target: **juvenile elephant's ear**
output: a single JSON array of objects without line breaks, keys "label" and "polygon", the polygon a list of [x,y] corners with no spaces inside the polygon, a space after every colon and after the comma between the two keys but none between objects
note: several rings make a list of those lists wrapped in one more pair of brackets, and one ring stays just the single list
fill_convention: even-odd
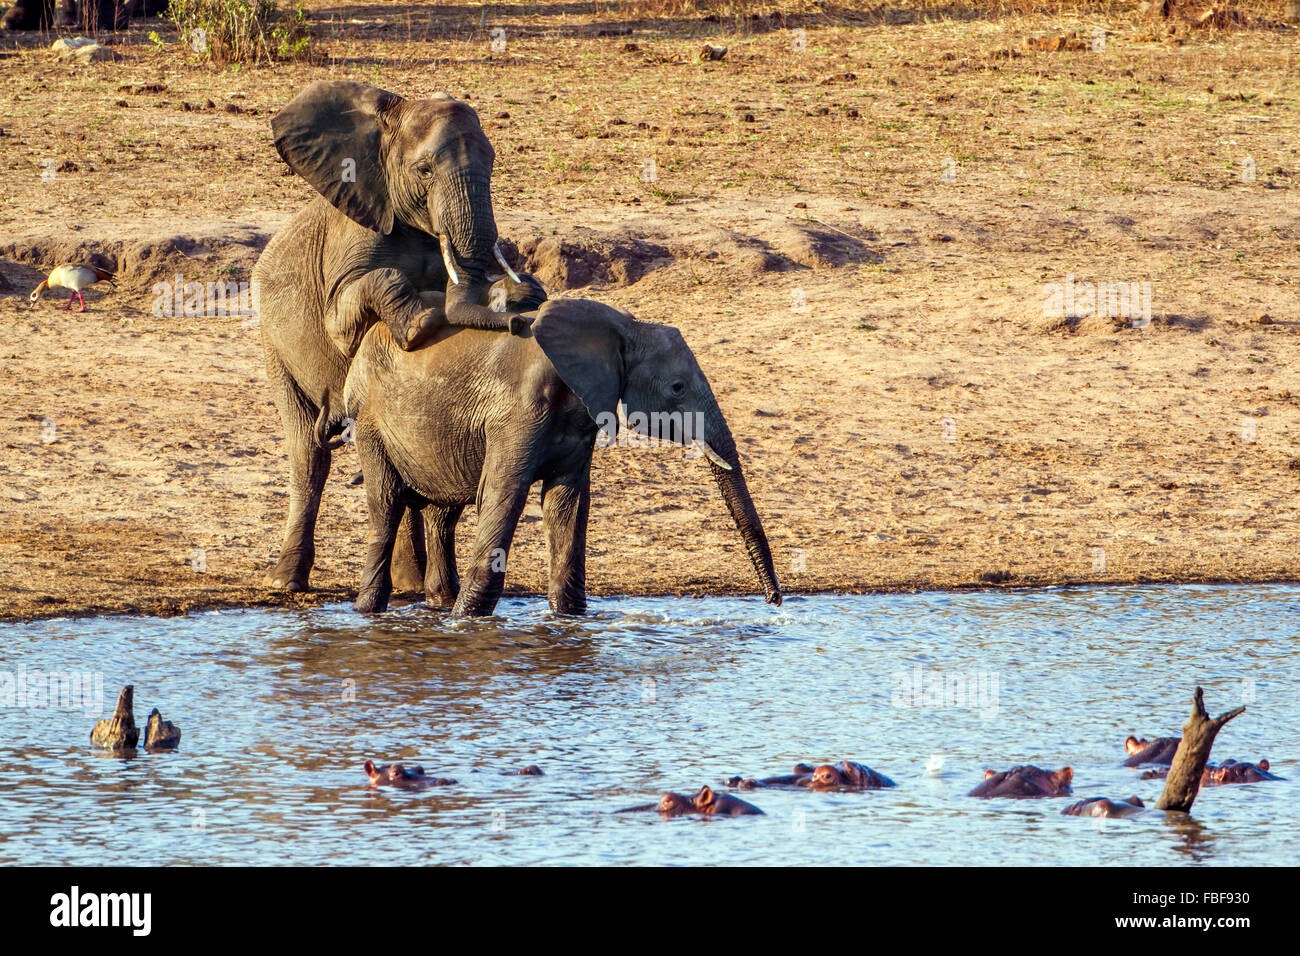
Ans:
[{"label": "juvenile elephant's ear", "polygon": [[543,304],[531,326],[533,336],[564,382],[581,400],[594,420],[603,428],[615,422],[617,404],[622,395],[625,381],[624,354],[626,334],[633,320],[625,313],[593,301],[577,299],[550,300]]},{"label": "juvenile elephant's ear", "polygon": [[383,131],[392,110],[403,101],[400,96],[368,85],[349,81],[321,81],[311,84],[271,119],[275,148],[288,165],[336,207],[358,223],[385,235],[392,231],[394,218],[387,180]]}]

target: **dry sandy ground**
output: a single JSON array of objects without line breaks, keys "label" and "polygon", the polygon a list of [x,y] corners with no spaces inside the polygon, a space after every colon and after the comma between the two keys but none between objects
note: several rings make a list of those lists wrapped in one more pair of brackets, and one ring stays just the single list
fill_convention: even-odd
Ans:
[{"label": "dry sandy ground", "polygon": [[[366,522],[353,449],[339,454],[323,507],[314,595],[276,598],[259,584],[280,543],[285,462],[256,332],[238,317],[160,319],[150,314],[150,284],[180,267],[187,279],[244,278],[261,242],[311,195],[269,147],[268,117],[311,78],[356,77],[411,96],[442,89],[471,99],[497,147],[497,221],[554,294],[589,295],[683,329],[728,413],[788,591],[1015,586],[1094,582],[1296,580],[1297,574],[1300,390],[1296,254],[1300,145],[1295,30],[1150,34],[1138,23],[1092,16],[843,26],[808,17],[805,51],[779,23],[677,19],[633,24],[563,12],[504,15],[508,50],[494,54],[477,26],[479,5],[374,4],[345,10],[313,3],[320,64],[219,72],[147,42],[148,23],[119,45],[124,61],[77,68],[52,63],[33,39],[0,41],[0,271],[16,289],[1,296],[0,619],[342,598],[354,587]],[[673,450],[608,449],[596,452],[588,582],[594,594],[754,592],[755,578],[705,467]],[[89,294],[84,315],[24,301],[39,272],[78,242],[121,258],[122,288]],[[1045,316],[1046,283],[1075,280],[1150,282],[1152,322]],[[521,526],[508,575],[511,590],[537,591],[545,573],[539,511],[534,503]],[[1019,52],[1023,37],[1108,29],[1104,50]],[[723,62],[698,62],[702,37],[730,47]]]}]

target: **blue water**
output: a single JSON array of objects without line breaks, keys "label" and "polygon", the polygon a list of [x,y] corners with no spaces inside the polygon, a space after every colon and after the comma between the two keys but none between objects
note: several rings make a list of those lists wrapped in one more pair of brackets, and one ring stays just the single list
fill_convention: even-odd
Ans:
[{"label": "blue water", "polygon": [[[0,863],[157,864],[523,864],[1290,864],[1299,863],[1300,687],[1300,589],[1292,586],[1190,586],[791,598],[779,609],[752,599],[623,598],[596,600],[587,619],[554,618],[538,598],[502,601],[497,618],[458,622],[417,605],[369,619],[344,608],[208,612],[175,619],[107,618],[0,625],[0,674],[85,670],[102,676],[105,714],[123,683],[135,684],[137,723],[156,705],[185,734],[178,752],[124,757],[94,751],[87,741],[97,708],[0,702]],[[1062,817],[1067,799],[981,801],[964,796],[986,769],[1025,763],[1075,769],[1075,795],[1156,798],[1162,786],[1122,767],[1124,736],[1178,735],[1199,683],[1212,713],[1248,706],[1220,735],[1213,758],[1268,759],[1286,781],[1205,789],[1188,819],[1150,815],[1116,822]],[[767,812],[761,817],[706,819],[609,812],[731,776],[786,773],[797,760],[864,762],[898,782],[897,789],[857,794],[768,791],[741,794]],[[369,790],[361,765],[367,759],[416,763],[459,784],[415,793]],[[909,685],[919,665],[923,684],[943,677],[946,699],[914,699]],[[545,769],[541,778],[499,775],[531,762]]]}]

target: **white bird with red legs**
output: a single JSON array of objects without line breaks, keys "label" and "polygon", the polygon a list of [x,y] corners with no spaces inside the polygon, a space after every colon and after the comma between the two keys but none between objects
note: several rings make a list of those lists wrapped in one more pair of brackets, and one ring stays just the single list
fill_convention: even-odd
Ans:
[{"label": "white bird with red legs", "polygon": [[92,265],[62,265],[55,268],[30,294],[29,299],[34,305],[48,289],[61,289],[70,292],[69,300],[61,309],[70,310],[74,300],[80,301],[80,308],[74,311],[81,312],[87,311],[82,291],[101,281],[106,281],[115,287],[115,273]]}]

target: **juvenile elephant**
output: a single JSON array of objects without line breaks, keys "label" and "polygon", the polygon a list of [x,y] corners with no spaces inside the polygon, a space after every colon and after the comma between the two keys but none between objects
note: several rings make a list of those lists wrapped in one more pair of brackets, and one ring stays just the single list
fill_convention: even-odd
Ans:
[{"label": "juvenile elephant", "polygon": [[[622,400],[630,423],[654,422],[658,438],[695,445],[706,456],[770,603],[782,603],[768,542],[746,484],[732,435],[704,374],[680,333],[675,328],[636,321],[629,314],[592,301],[570,299],[546,302],[522,336],[495,336],[478,331],[442,329],[429,347],[404,353],[383,325],[369,330],[353,363],[345,388],[346,414],[354,419],[370,514],[370,541],[356,607],[363,612],[385,610],[392,588],[390,565],[398,525],[406,508],[424,511],[428,559],[425,589],[429,601],[466,616],[491,614],[503,588],[506,558],[531,485],[540,479],[544,523],[550,552],[549,603],[556,613],[577,614],[586,610],[585,555],[592,455],[600,421],[611,435],[616,406]],[[464,506],[477,501],[478,528],[470,566],[462,585],[456,570],[453,531]]]},{"label": "juvenile elephant", "polygon": [[[272,119],[275,147],[287,164],[322,195],[273,236],[253,271],[268,375],[284,427],[290,462],[289,511],[280,559],[267,576],[267,584],[293,591],[306,589],[314,558],[314,531],[321,496],[330,465],[330,447],[313,440],[316,420],[339,421],[330,405],[340,401],[348,367],[368,327],[382,320],[399,349],[412,349],[449,324],[493,330],[522,329],[520,313],[546,300],[539,283],[514,275],[499,251],[489,188],[494,153],[472,108],[443,94],[415,101],[358,82],[330,81],[311,84]],[[416,515],[403,538],[415,588],[423,582],[423,536]],[[443,293],[431,308],[420,292]],[[503,270],[510,275],[494,285],[490,281]]]}]

